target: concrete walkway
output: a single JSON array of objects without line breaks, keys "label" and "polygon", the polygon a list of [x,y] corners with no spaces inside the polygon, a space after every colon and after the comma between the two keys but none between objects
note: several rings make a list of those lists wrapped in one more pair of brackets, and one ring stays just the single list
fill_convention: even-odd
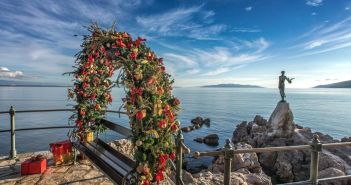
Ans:
[{"label": "concrete walkway", "polygon": [[[81,162],[74,165],[70,165],[54,166],[51,153],[46,151],[47,152],[40,152],[19,154],[17,160],[9,160],[4,157],[0,157],[0,185],[11,185],[26,184],[30,185],[34,184],[43,185],[53,185],[58,184],[62,185],[67,184],[71,185],[86,184],[108,185],[113,183],[93,166],[92,164],[87,161]],[[31,175],[21,176],[20,171],[20,164],[25,160],[29,158],[40,154],[47,156],[48,162],[47,170],[43,174],[39,174]]]}]

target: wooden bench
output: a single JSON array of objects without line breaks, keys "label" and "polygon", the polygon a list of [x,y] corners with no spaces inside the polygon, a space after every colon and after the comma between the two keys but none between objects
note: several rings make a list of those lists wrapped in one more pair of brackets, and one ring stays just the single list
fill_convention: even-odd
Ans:
[{"label": "wooden bench", "polygon": [[[72,144],[76,149],[82,153],[97,167],[108,177],[116,184],[131,184],[132,176],[131,172],[133,171],[136,165],[136,162],[118,151],[114,149],[106,143],[98,138],[97,138],[92,142],[88,143],[84,142],[76,142]],[[119,125],[104,119],[102,119],[101,124],[105,125],[109,129],[118,133],[126,137],[131,137],[131,131],[123,126]]]}]

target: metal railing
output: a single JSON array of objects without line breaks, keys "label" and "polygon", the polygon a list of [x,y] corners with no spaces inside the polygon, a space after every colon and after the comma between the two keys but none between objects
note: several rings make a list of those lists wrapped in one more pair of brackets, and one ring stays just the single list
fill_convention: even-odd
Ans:
[{"label": "metal railing", "polygon": [[[16,158],[17,154],[16,149],[16,132],[19,131],[26,131],[37,130],[54,129],[73,128],[75,127],[73,126],[56,126],[40,127],[24,128],[16,129],[15,124],[15,114],[18,113],[29,113],[48,112],[72,112],[76,110],[74,109],[47,109],[27,110],[22,110],[16,111],[13,106],[11,106],[9,111],[0,111],[0,114],[9,114],[10,116],[10,129],[2,130],[0,130],[0,133],[5,132],[10,132],[11,134],[11,146],[9,158],[11,159]],[[106,110],[106,112],[123,114],[127,114],[126,112],[116,111],[110,110]]]},{"label": "metal railing", "polygon": [[[28,131],[35,130],[52,129],[73,128],[76,126],[52,126],[44,127],[24,128],[16,129],[15,126],[15,114],[18,113],[26,113],[49,112],[72,112],[76,110],[74,109],[49,109],[27,110],[22,110],[16,111],[13,106],[11,106],[9,111],[0,111],[0,114],[9,114],[10,116],[10,122],[11,128],[6,130],[0,130],[0,133],[5,132],[11,132],[11,148],[9,158],[12,159],[16,158],[17,154],[16,149],[16,141],[15,143],[16,135],[16,131]],[[182,176],[182,172],[183,154],[188,154],[190,153],[190,149],[184,144],[184,138],[182,133],[180,129],[176,137],[176,163],[175,165],[173,161],[169,160],[168,161],[168,162],[173,170],[174,170],[176,174],[175,176],[176,184],[179,185],[184,185],[183,179]],[[106,110],[106,112],[113,113],[124,114],[128,114],[125,112],[110,110]],[[120,129],[118,126],[114,125],[114,129]]]},{"label": "metal railing", "polygon": [[231,161],[235,154],[248,153],[260,153],[279,152],[301,150],[311,150],[310,176],[309,180],[289,183],[285,183],[285,185],[289,185],[306,184],[316,185],[320,182],[329,182],[335,180],[344,180],[351,179],[351,175],[340,176],[320,179],[318,179],[318,171],[319,153],[323,150],[321,148],[326,149],[344,146],[351,146],[351,142],[333,143],[322,144],[319,139],[319,135],[314,134],[310,145],[285,146],[279,147],[251,148],[253,149],[242,149],[234,150],[232,145],[230,139],[227,139],[223,149],[218,151],[200,152],[196,152],[192,155],[196,158],[204,156],[224,156],[224,185],[230,185]]}]

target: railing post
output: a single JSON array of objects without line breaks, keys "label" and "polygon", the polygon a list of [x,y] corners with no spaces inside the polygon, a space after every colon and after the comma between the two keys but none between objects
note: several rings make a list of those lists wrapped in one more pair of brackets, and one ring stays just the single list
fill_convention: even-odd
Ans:
[{"label": "railing post", "polygon": [[319,157],[319,153],[322,149],[322,145],[317,134],[314,134],[313,137],[311,144],[311,158],[310,175],[310,181],[311,185],[317,185],[318,183],[318,169]]},{"label": "railing post", "polygon": [[11,130],[11,146],[10,155],[10,159],[12,159],[16,158],[16,152],[15,135],[15,110],[12,105],[9,111],[10,116]]},{"label": "railing post", "polygon": [[227,139],[224,148],[224,185],[229,185],[231,184],[230,180],[231,182],[231,161],[233,153],[232,151],[233,149],[230,139]]},{"label": "railing post", "polygon": [[180,129],[178,132],[176,143],[176,185],[180,185],[181,184],[182,174],[182,165],[183,159],[182,143],[184,140],[184,136],[183,138],[182,132]]}]

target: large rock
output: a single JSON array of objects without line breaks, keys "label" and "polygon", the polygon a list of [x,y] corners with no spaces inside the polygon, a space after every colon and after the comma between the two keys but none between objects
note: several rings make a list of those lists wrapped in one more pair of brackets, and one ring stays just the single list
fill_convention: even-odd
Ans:
[{"label": "large rock", "polygon": [[[293,114],[287,102],[279,102],[269,119],[268,124],[264,121],[265,119],[260,116],[256,116],[252,122],[243,122],[236,126],[232,139],[233,143],[245,142],[256,148],[269,147],[284,146],[305,145],[309,144],[314,134],[318,135],[322,143],[339,142],[328,135],[319,132],[313,133],[310,128],[305,128],[301,126],[296,126],[293,119]],[[278,152],[264,153],[258,155],[259,161],[265,173],[275,178],[274,180],[281,183],[306,180],[309,178],[310,160],[310,152],[305,150],[301,151]],[[345,173],[347,172],[351,174],[350,168],[346,168],[347,166],[351,166],[351,158],[350,160],[351,147],[342,147],[340,148],[324,150],[320,153],[319,168],[320,172],[330,168],[338,170]],[[344,142],[348,140],[348,138],[344,138]]]},{"label": "large rock", "polygon": [[211,135],[206,135],[208,136],[204,137],[203,142],[208,145],[213,146],[218,146],[219,142],[218,143],[219,139],[219,136],[216,134],[209,134]]},{"label": "large rock", "polygon": [[285,102],[279,102],[270,117],[268,123],[271,126],[273,133],[274,136],[283,137],[290,137],[293,133],[295,128],[293,120],[293,114],[289,106],[289,103]]},{"label": "large rock", "polygon": [[[236,171],[241,169],[245,169],[249,172],[255,173],[259,173],[263,171],[258,160],[256,153],[244,153],[242,154],[235,154],[231,162],[232,163],[231,168],[232,171]],[[224,173],[224,156],[219,156],[214,160],[213,164],[208,168],[210,169],[214,172]],[[253,148],[249,145],[245,143],[238,143],[234,145],[234,150],[241,149],[249,149]]]}]

